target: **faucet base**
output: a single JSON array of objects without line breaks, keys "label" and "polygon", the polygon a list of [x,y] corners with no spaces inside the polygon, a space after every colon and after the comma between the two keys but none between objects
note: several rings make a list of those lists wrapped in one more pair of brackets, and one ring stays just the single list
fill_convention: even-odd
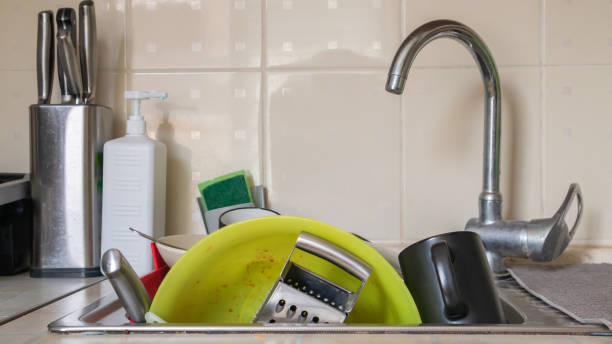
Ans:
[{"label": "faucet base", "polygon": [[522,257],[526,258],[529,256],[528,245],[528,233],[527,231],[528,223],[523,221],[507,221],[499,220],[486,223],[477,218],[472,218],[466,223],[465,230],[471,231],[477,233],[481,238],[486,251],[489,264],[493,272],[497,275],[502,275],[507,274],[504,262],[504,257]]},{"label": "faucet base", "polygon": [[[491,221],[484,221],[480,218],[472,218],[466,224],[465,229],[479,234],[485,248],[491,269],[498,275],[508,274],[503,261],[505,257],[527,258],[536,261],[550,261],[562,254],[574,235],[582,213],[582,195],[578,184],[571,184],[565,199],[557,212],[551,218],[537,219],[529,221],[506,221],[499,219]],[[501,198],[495,198],[496,194],[486,194],[482,192],[480,200],[480,206],[493,212],[501,209]],[[574,200],[576,200],[577,215],[574,223],[570,228],[565,221],[565,217]]]},{"label": "faucet base", "polygon": [[509,276],[509,273],[505,265],[505,257],[502,256],[494,252],[486,251],[487,258],[490,266],[496,278],[503,278]]}]

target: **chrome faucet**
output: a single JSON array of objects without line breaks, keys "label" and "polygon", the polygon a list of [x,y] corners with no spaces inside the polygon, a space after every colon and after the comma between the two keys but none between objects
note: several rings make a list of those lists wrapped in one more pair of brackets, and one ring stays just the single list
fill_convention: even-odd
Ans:
[{"label": "chrome faucet", "polygon": [[[493,57],[482,39],[470,28],[460,23],[449,20],[437,20],[425,24],[413,31],[403,42],[396,53],[390,68],[385,90],[400,95],[403,91],[409,70],[416,56],[422,48],[430,42],[439,38],[447,37],[459,41],[470,51],[480,70],[484,86],[485,98],[484,110],[485,114],[483,177],[482,191],[479,196],[479,217],[470,219],[464,228],[479,234],[483,241],[492,270],[499,275],[507,273],[504,263],[504,257],[513,257],[530,258],[535,261],[549,261],[560,255],[565,249],[573,237],[582,213],[582,197],[579,184],[571,184],[566,198],[561,207],[553,217],[545,219],[537,219],[529,222],[521,221],[502,221],[502,197],[500,191],[501,90],[499,77]],[[578,201],[576,220],[570,231],[564,220],[570,206],[576,197]]]}]

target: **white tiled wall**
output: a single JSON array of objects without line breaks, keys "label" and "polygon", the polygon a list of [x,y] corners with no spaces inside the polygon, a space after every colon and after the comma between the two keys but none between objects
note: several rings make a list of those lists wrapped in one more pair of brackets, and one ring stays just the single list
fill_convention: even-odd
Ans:
[{"label": "white tiled wall", "polygon": [[400,182],[401,178],[400,161],[401,152],[400,98],[387,93],[383,87],[387,72],[347,72],[289,71],[291,72],[268,72],[265,119],[267,136],[266,183],[269,188],[269,198],[273,207],[285,214],[297,214],[318,219],[372,238],[392,240],[400,237]]},{"label": "white tiled wall", "polygon": [[268,0],[266,10],[266,66],[282,66],[287,68],[306,67],[387,67],[400,41],[401,1],[397,0],[319,0],[315,1],[293,0]]},{"label": "white tiled wall", "polygon": [[[384,92],[387,69],[398,45],[411,30],[432,19],[453,19],[469,25],[485,39],[497,63],[502,84],[502,187],[505,217],[524,220],[551,215],[560,204],[570,182],[580,182],[585,198],[585,213],[575,242],[612,245],[612,19],[612,2],[605,0],[487,0],[112,0],[97,0],[100,61],[99,102],[116,110],[115,136],[123,135],[126,110],[121,92],[132,88],[166,90],[170,95],[167,101],[147,103],[144,107],[150,134],[167,143],[169,155],[167,231],[172,234],[202,231],[194,200],[197,182],[239,169],[248,169],[256,181],[266,184],[270,206],[282,213],[316,218],[376,240],[411,241],[440,232],[461,229],[469,218],[476,215],[482,175],[483,93],[480,76],[467,50],[451,40],[436,41],[422,51],[411,70],[403,97]],[[39,10],[79,5],[77,0],[1,0],[0,5],[0,103],[0,171],[29,171],[27,106],[35,100],[35,64],[36,14]]]},{"label": "white tiled wall", "polygon": [[127,17],[127,66],[131,69],[211,68],[259,67],[261,59],[262,24],[261,19],[261,1],[257,0],[193,0],[181,1],[133,0],[128,2]]}]

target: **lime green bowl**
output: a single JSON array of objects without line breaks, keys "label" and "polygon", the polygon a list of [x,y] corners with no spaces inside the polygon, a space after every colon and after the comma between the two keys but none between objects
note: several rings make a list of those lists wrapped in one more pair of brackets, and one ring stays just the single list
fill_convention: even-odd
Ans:
[{"label": "lime green bowl", "polygon": [[[371,274],[346,322],[356,324],[405,324],[415,325],[421,323],[419,313],[410,293],[395,270],[377,251],[355,236],[330,225],[306,218],[287,216],[273,216],[253,219],[236,223],[217,231],[201,240],[185,253],[170,270],[160,286],[149,310],[168,322],[224,324],[250,323],[278,277],[301,231],[316,235],[354,254],[372,267]],[[338,283],[349,282],[350,276],[343,278],[342,270],[316,257],[297,251],[292,259],[311,270]]]}]

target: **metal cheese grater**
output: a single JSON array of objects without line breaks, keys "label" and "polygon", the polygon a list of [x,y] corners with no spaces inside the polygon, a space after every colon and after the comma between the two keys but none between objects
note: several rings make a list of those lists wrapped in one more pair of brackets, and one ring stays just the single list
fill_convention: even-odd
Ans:
[{"label": "metal cheese grater", "polygon": [[[252,321],[259,323],[342,323],[351,311],[371,272],[371,267],[349,252],[327,241],[303,231],[298,237],[297,241],[289,256],[279,277]],[[359,288],[353,292],[322,277],[291,261],[292,256],[296,248],[300,249],[323,259],[341,268],[361,281]]]}]

